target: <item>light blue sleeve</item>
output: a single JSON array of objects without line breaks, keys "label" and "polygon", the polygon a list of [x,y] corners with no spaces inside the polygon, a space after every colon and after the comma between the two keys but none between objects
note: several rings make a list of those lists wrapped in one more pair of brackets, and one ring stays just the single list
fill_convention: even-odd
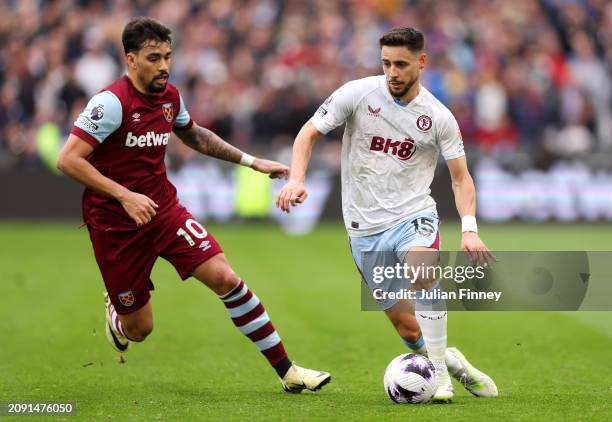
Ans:
[{"label": "light blue sleeve", "polygon": [[101,143],[111,134],[119,128],[122,122],[122,106],[120,101],[115,94],[109,91],[104,91],[97,94],[91,98],[83,112],[79,115],[73,125],[84,131],[100,143]]},{"label": "light blue sleeve", "polygon": [[183,100],[182,96],[179,95],[180,101],[180,108],[174,124],[175,127],[184,127],[190,122],[191,118],[187,110]]}]

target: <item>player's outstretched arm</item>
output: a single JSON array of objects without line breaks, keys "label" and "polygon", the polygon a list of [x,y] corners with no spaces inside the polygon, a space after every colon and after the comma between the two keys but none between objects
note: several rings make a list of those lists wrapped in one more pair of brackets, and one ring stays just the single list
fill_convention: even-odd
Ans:
[{"label": "player's outstretched arm", "polygon": [[213,132],[194,123],[190,128],[186,129],[175,127],[174,132],[184,144],[201,153],[216,158],[234,163],[245,165],[252,168],[257,171],[270,175],[270,178],[287,178],[289,173],[288,167],[278,162],[256,158],[245,153],[225,141]]},{"label": "player's outstretched arm", "polygon": [[137,226],[141,226],[149,222],[156,213],[155,209],[159,206],[152,200],[146,196],[129,190],[111,179],[103,175],[91,164],[85,159],[95,150],[92,146],[75,135],[71,134],[68,139],[61,152],[57,162],[57,168],[67,175],[90,188],[102,193],[119,201],[130,217],[136,222]]},{"label": "player's outstretched arm", "polygon": [[476,199],[475,186],[472,178],[469,172],[465,156],[452,159],[446,161],[451,175],[452,187],[454,193],[456,206],[462,221],[462,230],[461,249],[469,253],[472,260],[482,264],[491,263],[495,258],[488,248],[482,241],[477,232],[477,227],[475,218],[476,204]]},{"label": "player's outstretched arm", "polygon": [[276,201],[276,206],[282,210],[288,213],[290,212],[290,206],[296,206],[304,201],[308,195],[305,185],[306,172],[311,155],[314,142],[322,135],[309,120],[301,129],[294,142],[291,169],[289,180],[287,184],[283,187],[277,196]]}]

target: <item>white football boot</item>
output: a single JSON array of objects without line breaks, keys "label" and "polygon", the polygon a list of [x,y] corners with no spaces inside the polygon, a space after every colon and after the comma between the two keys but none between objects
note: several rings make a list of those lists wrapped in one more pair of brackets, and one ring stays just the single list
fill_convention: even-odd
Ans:
[{"label": "white football boot", "polygon": [[285,375],[280,381],[284,391],[291,393],[300,393],[302,390],[307,389],[311,391],[316,391],[320,389],[331,381],[331,374],[327,372],[308,369],[297,366],[294,362]]},{"label": "white football boot", "polygon": [[104,294],[105,302],[105,313],[106,319],[105,330],[107,339],[113,349],[120,353],[125,353],[128,349],[130,344],[130,340],[128,339],[115,329],[110,314],[110,300],[107,292]]},{"label": "white football boot", "polygon": [[450,403],[454,396],[454,391],[452,383],[448,371],[446,364],[444,360],[431,360],[435,368],[436,376],[437,390],[431,400],[435,403]]},{"label": "white football boot", "polygon": [[458,381],[472,394],[479,397],[488,397],[490,398],[498,396],[498,390],[493,380],[487,375],[474,367],[457,348],[453,347],[447,348],[447,352],[453,355],[462,365],[451,374]]}]

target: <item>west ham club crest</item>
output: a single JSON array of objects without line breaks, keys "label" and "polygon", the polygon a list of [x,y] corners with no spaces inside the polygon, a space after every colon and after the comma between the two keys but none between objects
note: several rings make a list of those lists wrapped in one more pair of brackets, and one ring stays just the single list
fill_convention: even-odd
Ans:
[{"label": "west ham club crest", "polygon": [[134,296],[132,291],[127,291],[118,294],[118,297],[120,301],[124,306],[129,307],[133,305],[134,303]]},{"label": "west ham club crest", "polygon": [[170,123],[172,121],[174,113],[173,112],[173,103],[167,103],[162,105],[162,109],[163,115],[166,121]]}]

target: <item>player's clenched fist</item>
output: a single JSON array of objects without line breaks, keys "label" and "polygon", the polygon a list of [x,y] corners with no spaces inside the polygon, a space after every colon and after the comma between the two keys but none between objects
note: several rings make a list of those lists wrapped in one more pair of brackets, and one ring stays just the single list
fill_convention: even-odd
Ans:
[{"label": "player's clenched fist", "polygon": [[138,227],[140,227],[149,222],[157,214],[155,209],[159,207],[154,201],[145,195],[134,192],[128,191],[120,200],[122,206],[127,213],[136,223]]},{"label": "player's clenched fist", "polygon": [[301,203],[304,202],[308,195],[306,188],[304,183],[291,181],[284,186],[278,194],[276,200],[276,206],[285,212],[290,213],[290,206],[296,206]]}]

